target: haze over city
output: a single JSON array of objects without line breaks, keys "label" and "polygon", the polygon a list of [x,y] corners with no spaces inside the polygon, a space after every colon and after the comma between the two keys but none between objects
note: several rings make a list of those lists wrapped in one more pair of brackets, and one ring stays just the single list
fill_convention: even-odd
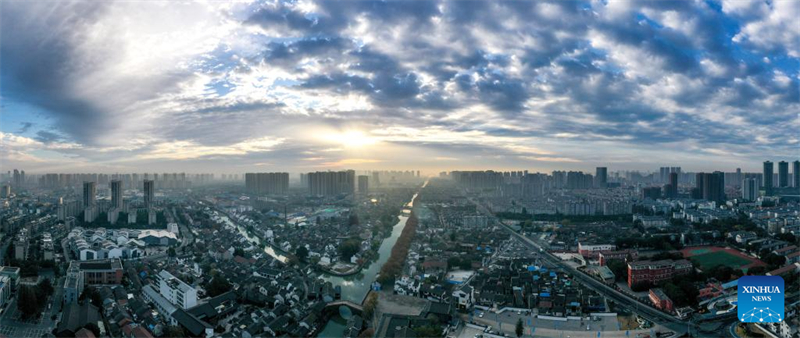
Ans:
[{"label": "haze over city", "polygon": [[376,338],[569,338],[800,337],[800,0],[281,0],[191,1],[0,0],[0,338],[227,338],[231,337]]},{"label": "haze over city", "polygon": [[233,173],[274,170],[296,172],[333,169],[415,169],[431,175],[441,170],[482,169],[549,171],[559,169],[592,171],[595,166],[607,166],[614,170],[656,170],[657,166],[676,165],[694,171],[733,170],[759,171],[761,161],[791,159],[800,150],[800,27],[795,23],[800,11],[797,1],[559,1],[555,2],[409,1],[309,1],[184,3],[162,2],[0,2],[0,140],[2,168],[25,168],[28,173],[63,172],[204,172]]}]

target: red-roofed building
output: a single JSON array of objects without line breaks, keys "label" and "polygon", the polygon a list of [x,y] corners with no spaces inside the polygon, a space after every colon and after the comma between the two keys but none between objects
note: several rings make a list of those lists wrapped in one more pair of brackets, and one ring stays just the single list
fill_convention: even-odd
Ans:
[{"label": "red-roofed building", "polygon": [[75,338],[96,338],[96,337],[93,332],[85,328],[83,328],[81,329],[75,333]]},{"label": "red-roofed building", "polygon": [[797,263],[800,262],[800,252],[795,252],[786,256],[786,263],[791,264]]},{"label": "red-roofed building", "polygon": [[628,262],[628,286],[633,288],[633,285],[645,282],[653,284],[671,279],[676,276],[691,273],[693,266],[688,260],[682,259],[680,260],[640,261]]},{"label": "red-roofed building", "polygon": [[700,289],[697,298],[703,300],[713,298],[719,296],[723,293],[723,286],[719,283],[708,283],[706,286]]},{"label": "red-roofed building", "polygon": [[616,250],[616,245],[612,244],[588,244],[578,242],[578,251],[581,256],[588,258],[597,258],[601,252],[610,252]]},{"label": "red-roofed building", "polygon": [[131,330],[131,333],[130,338],[153,338],[153,335],[146,329],[142,326],[137,326]]},{"label": "red-roofed building", "polygon": [[773,251],[776,255],[785,256],[800,251],[797,246],[793,245],[789,245],[791,246],[784,247]]},{"label": "red-roofed building", "polygon": [[427,260],[422,263],[422,267],[423,271],[427,273],[436,272],[446,271],[447,269],[447,263],[446,261],[438,260]]},{"label": "red-roofed building", "polygon": [[800,263],[793,263],[771,271],[766,273],[767,276],[782,276],[786,275],[800,271]]},{"label": "red-roofed building", "polygon": [[662,289],[658,288],[652,288],[649,292],[649,297],[651,301],[656,308],[660,309],[669,313],[672,313],[674,309],[673,301],[664,293]]},{"label": "red-roofed building", "polygon": [[638,250],[620,250],[616,251],[601,252],[598,254],[599,260],[599,266],[605,266],[609,260],[613,260],[615,259],[620,260],[624,262],[628,262],[628,257],[630,257],[632,262],[638,259]]}]

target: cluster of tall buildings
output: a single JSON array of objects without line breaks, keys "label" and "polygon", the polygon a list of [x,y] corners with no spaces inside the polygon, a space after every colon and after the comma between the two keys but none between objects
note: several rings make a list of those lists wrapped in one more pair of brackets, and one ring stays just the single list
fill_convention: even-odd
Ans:
[{"label": "cluster of tall buildings", "polygon": [[784,161],[778,162],[778,172],[775,173],[773,162],[764,161],[762,173],[743,173],[738,167],[736,171],[726,173],[718,171],[711,173],[682,173],[680,167],[660,167],[658,175],[655,179],[666,183],[662,189],[655,187],[647,187],[642,189],[642,196],[656,199],[660,197],[673,198],[679,197],[678,186],[680,180],[685,184],[695,184],[691,191],[691,198],[711,201],[722,202],[726,200],[725,190],[726,184],[732,187],[741,187],[741,200],[750,201],[756,201],[763,190],[764,196],[774,196],[779,193],[795,193],[800,192],[800,161],[791,162],[791,176],[789,162]]},{"label": "cluster of tall buildings", "polygon": [[314,196],[325,196],[348,195],[355,194],[355,170],[346,170],[344,171],[338,171],[312,172],[305,174],[309,193]]},{"label": "cluster of tall buildings", "polygon": [[289,173],[285,172],[266,172],[262,173],[245,173],[245,187],[247,192],[254,194],[281,195],[288,193],[289,187]]},{"label": "cluster of tall buildings", "polygon": [[[113,224],[117,222],[120,213],[124,212],[129,213],[128,223],[135,222],[136,212],[130,212],[129,206],[125,204],[124,197],[124,184],[122,180],[115,180],[110,181],[111,195],[111,201],[110,205],[106,204],[102,207],[97,203],[97,183],[92,181],[83,182],[82,201],[81,205],[84,213],[83,218],[84,222],[90,223],[95,221],[101,212],[107,212],[108,221]],[[151,180],[142,180],[144,208],[146,209],[148,217],[148,224],[153,224],[156,220],[156,216],[154,210],[155,181]],[[64,219],[67,217],[75,215],[75,202],[64,202],[63,199],[59,199],[59,219]]]},{"label": "cluster of tall buildings", "polygon": [[369,190],[369,176],[365,175],[359,175],[357,178],[357,188],[358,186],[357,192],[362,195],[364,195],[368,194]]},{"label": "cluster of tall buildings", "polygon": [[789,167],[789,163],[785,161],[778,162],[778,172],[776,177],[774,170],[774,164],[770,161],[765,161],[763,164],[763,182],[762,186],[766,196],[773,196],[776,192],[775,188],[784,189],[793,188],[796,190],[800,190],[800,161],[796,161],[792,162],[792,170],[791,181],[790,183]]},{"label": "cluster of tall buildings", "polygon": [[[111,174],[85,173],[70,174],[60,173],[48,173],[46,174],[38,175],[35,179],[39,187],[54,189],[66,187],[79,187],[82,182],[89,181],[93,181],[100,185],[108,185],[112,181],[117,180],[122,181],[125,186],[133,187],[140,186],[144,180],[150,180],[154,181],[159,189],[188,189],[194,186],[210,184],[215,181],[215,175],[209,173],[197,174],[175,173],[153,173]],[[231,179],[240,175],[230,175]]]},{"label": "cluster of tall buildings", "polygon": [[670,198],[677,198],[679,193],[678,187],[679,183],[678,184],[679,172],[680,168],[677,169],[679,170],[668,173],[668,182],[664,187],[664,193],[665,197]]},{"label": "cluster of tall buildings", "polygon": [[718,171],[711,173],[696,173],[695,187],[692,191],[692,197],[698,199],[702,199],[710,201],[714,201],[720,203],[724,202],[726,198],[725,193],[725,173]]},{"label": "cluster of tall buildings", "polygon": [[26,181],[26,175],[24,170],[19,171],[21,170],[14,169],[13,172],[13,176],[9,171],[9,177],[10,175],[12,179],[11,181],[13,185],[15,188],[19,188],[25,185]]},{"label": "cluster of tall buildings", "polygon": [[[370,185],[380,183],[380,172],[372,172],[368,175],[356,175],[355,170],[345,170],[341,171],[322,171],[306,173],[300,173],[300,185],[305,188],[309,194],[315,196],[329,196],[348,195],[356,193],[363,195],[369,194]],[[288,194],[290,174],[285,172],[276,172],[272,173],[245,173],[245,187],[247,192],[253,194],[282,195]],[[409,177],[417,177],[414,172],[408,171]],[[396,172],[405,175],[407,172]]]},{"label": "cluster of tall buildings", "polygon": [[[489,170],[485,171],[453,171],[448,174],[455,182],[469,189],[480,190],[506,190],[512,194],[517,194],[537,196],[550,189],[568,189],[573,190],[599,188],[606,188],[610,186],[608,179],[608,172],[606,167],[596,167],[596,176],[578,171],[553,171],[551,175],[539,173],[528,173],[528,171],[520,171],[502,172]],[[521,190],[516,192],[511,190]]]},{"label": "cluster of tall buildings", "polygon": [[658,182],[665,183],[671,183],[670,179],[670,175],[674,173],[679,177],[680,177],[681,173],[681,167],[660,167],[659,170],[659,175],[660,181]]}]

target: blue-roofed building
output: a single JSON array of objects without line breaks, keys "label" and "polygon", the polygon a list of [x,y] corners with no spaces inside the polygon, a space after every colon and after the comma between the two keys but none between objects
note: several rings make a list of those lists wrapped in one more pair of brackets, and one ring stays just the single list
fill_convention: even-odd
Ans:
[{"label": "blue-roofed building", "polygon": [[729,282],[722,284],[722,286],[723,290],[736,289],[738,288],[738,279],[736,279]]}]

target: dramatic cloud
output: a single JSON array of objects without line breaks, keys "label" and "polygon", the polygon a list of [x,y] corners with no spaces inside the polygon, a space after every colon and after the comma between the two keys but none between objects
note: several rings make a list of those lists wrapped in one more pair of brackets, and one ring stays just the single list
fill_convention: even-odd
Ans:
[{"label": "dramatic cloud", "polygon": [[185,171],[306,170],[321,167],[428,169],[479,168],[549,170],[556,168],[589,169],[596,165],[645,169],[668,163],[699,170],[757,169],[760,160],[797,157],[800,147],[800,58],[800,5],[792,1],[316,1],[297,0],[244,3],[0,2],[0,55],[2,158],[4,165],[26,167],[34,171],[100,169],[134,171],[143,167]]}]

